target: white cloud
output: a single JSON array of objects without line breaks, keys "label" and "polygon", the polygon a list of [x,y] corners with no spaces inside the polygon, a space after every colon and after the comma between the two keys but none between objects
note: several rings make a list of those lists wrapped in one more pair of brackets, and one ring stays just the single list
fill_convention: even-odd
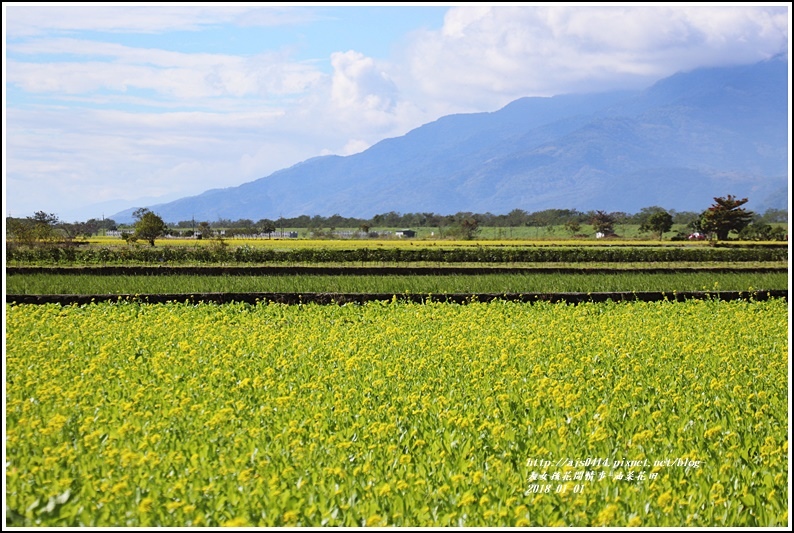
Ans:
[{"label": "white cloud", "polygon": [[351,109],[365,113],[372,112],[390,112],[394,108],[397,89],[385,72],[378,67],[373,59],[355,51],[336,52],[331,55],[331,62],[334,69],[331,92],[331,101],[338,107],[344,109]]},{"label": "white cloud", "polygon": [[452,39],[457,39],[465,37],[470,26],[478,26],[485,19],[489,18],[492,13],[492,8],[485,6],[474,6],[463,9],[452,9],[446,13],[443,27],[441,33],[444,37]]},{"label": "white cloud", "polygon": [[8,137],[5,156],[9,159],[6,187],[9,196],[14,199],[12,213],[17,216],[40,209],[57,213],[72,207],[112,199],[171,194],[194,195],[211,188],[232,186],[256,179],[316,154],[312,146],[295,140],[294,133],[283,129],[279,120],[284,112],[212,113],[201,112],[177,113],[129,113],[117,111],[83,110],[79,113],[66,109],[10,110],[7,120],[14,125],[14,135]]},{"label": "white cloud", "polygon": [[352,139],[346,143],[344,147],[341,151],[340,155],[350,155],[362,152],[371,146],[371,143],[360,139]]},{"label": "white cloud", "polygon": [[106,61],[73,59],[55,62],[8,60],[7,65],[8,81],[30,92],[77,94],[103,90],[125,92],[131,89],[144,89],[184,99],[193,99],[228,95],[237,97],[258,96],[278,96],[306,92],[326,76],[309,63],[293,62],[282,53],[265,53],[250,57],[215,54],[190,54],[154,49],[135,48],[116,44],[72,39],[34,40],[10,47],[15,54],[55,54],[106,58]]},{"label": "white cloud", "polygon": [[315,124],[315,129],[325,131],[322,153],[352,154],[384,138],[402,135],[412,128],[419,126],[427,117],[414,103],[402,97],[401,92],[390,76],[391,65],[379,62],[359,52],[351,50],[344,52],[336,52],[331,55],[333,73],[324,90],[311,93],[300,101],[300,109],[294,109],[296,117],[304,124]]},{"label": "white cloud", "polygon": [[462,109],[480,109],[501,105],[520,96],[542,95],[644,86],[661,77],[700,66],[759,61],[787,49],[789,12],[784,8],[643,6],[577,7],[475,6],[453,8],[447,13],[442,30],[418,32],[408,55],[410,78],[430,99],[447,99],[450,105]]},{"label": "white cloud", "polygon": [[275,26],[305,24],[317,18],[312,8],[281,6],[228,6],[224,5],[146,6],[137,5],[97,6],[28,5],[24,6],[8,6],[6,13],[7,30],[10,37],[30,36],[53,32],[73,33],[83,31],[95,31],[125,33],[158,33],[168,31],[193,31],[223,24],[235,24],[241,26]]}]

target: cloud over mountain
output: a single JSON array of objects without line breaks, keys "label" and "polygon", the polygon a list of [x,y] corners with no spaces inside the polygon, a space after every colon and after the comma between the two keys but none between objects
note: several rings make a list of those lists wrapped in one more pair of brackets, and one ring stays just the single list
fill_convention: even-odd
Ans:
[{"label": "cloud over mountain", "polygon": [[[355,155],[316,157],[241,186],[210,190],[200,195],[150,207],[168,221],[249,218],[253,220],[314,214],[366,217],[390,211],[452,213],[462,211],[505,213],[516,208],[531,211],[550,208],[596,209],[635,212],[652,204],[679,210],[703,210],[715,195],[749,196],[756,206],[781,202],[775,198],[786,188],[788,177],[788,64],[785,55],[749,66],[700,69],[666,78],[643,90],[521,98],[495,112],[449,115],[415,129],[402,136],[385,140]],[[129,220],[130,210],[113,216],[119,221]]]},{"label": "cloud over mountain", "polygon": [[319,155],[352,155],[447,115],[493,111],[521,97],[644,89],[657,79],[694,68],[751,64],[788,49],[790,6],[739,5],[719,6],[608,6],[524,5],[438,6],[104,5],[4,5],[6,86],[5,199],[9,214],[23,217],[41,209],[72,219],[101,216],[93,207],[97,202],[155,196],[176,197],[194,195],[211,188],[237,186]]}]

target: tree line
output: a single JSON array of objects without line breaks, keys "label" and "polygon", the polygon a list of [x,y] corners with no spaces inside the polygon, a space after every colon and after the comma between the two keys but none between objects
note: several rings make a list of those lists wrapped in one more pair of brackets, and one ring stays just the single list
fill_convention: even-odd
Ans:
[{"label": "tree line", "polygon": [[[571,221],[587,225],[597,211],[582,212],[574,209],[550,209],[533,212],[529,212],[519,209],[515,209],[506,214],[462,212],[444,215],[431,212],[401,213],[393,211],[375,215],[369,218],[344,217],[338,214],[327,216],[316,216],[302,215],[295,217],[280,217],[276,219],[261,219],[256,222],[250,219],[241,219],[235,220],[223,218],[207,223],[212,228],[232,228],[255,229],[270,222],[278,228],[358,228],[365,226],[372,228],[377,227],[402,228],[434,228],[451,226],[467,218],[475,218],[481,227],[541,227],[563,225]],[[640,224],[645,211],[659,208],[643,208],[640,213],[632,214],[617,212],[610,213],[619,224]],[[688,223],[699,216],[695,212],[677,212],[671,210],[675,223]],[[187,220],[173,224],[177,228],[193,228],[198,224],[194,221]]]},{"label": "tree line", "polygon": [[285,228],[301,228],[316,236],[330,236],[339,228],[356,228],[365,236],[374,228],[439,228],[440,237],[474,238],[483,227],[515,228],[520,227],[551,228],[562,225],[572,236],[580,235],[584,226],[592,226],[598,236],[607,237],[615,234],[615,228],[620,225],[639,225],[641,232],[655,235],[661,240],[674,224],[686,227],[671,239],[686,239],[694,235],[726,241],[732,231],[741,240],[782,240],[788,236],[785,229],[770,224],[788,222],[788,211],[780,209],[769,209],[762,215],[746,210],[743,206],[749,200],[728,196],[714,198],[714,203],[702,212],[666,210],[658,206],[645,207],[636,213],[593,211],[584,212],[573,209],[549,209],[532,212],[516,209],[504,214],[460,212],[446,216],[430,212],[400,214],[394,211],[376,215],[369,219],[346,217],[335,214],[329,217],[304,215],[273,220],[265,218],[255,222],[249,219],[205,221],[191,220],[168,224],[147,208],[139,208],[132,214],[136,222],[126,225],[117,223],[111,219],[91,219],[85,222],[64,223],[54,214],[38,211],[31,217],[6,219],[7,238],[21,244],[74,240],[78,237],[87,237],[110,231],[118,231],[123,239],[129,242],[144,240],[153,246],[156,239],[166,235],[211,238],[223,229],[227,237],[237,234],[273,234]]},{"label": "tree line", "polygon": [[[573,233],[577,233],[579,228],[591,225],[598,231],[609,233],[618,225],[641,225],[649,229],[660,226],[659,213],[669,213],[671,224],[684,225],[695,231],[702,230],[700,224],[704,212],[666,210],[659,206],[644,207],[636,213],[595,211],[580,211],[573,209],[552,209],[530,212],[520,209],[515,209],[506,214],[462,212],[444,215],[430,212],[409,213],[389,212],[375,215],[368,219],[342,216],[337,214],[330,216],[316,216],[280,217],[274,220],[265,218],[255,222],[250,219],[233,220],[222,218],[212,222],[202,222],[199,226],[214,229],[238,229],[244,232],[259,232],[263,228],[272,228],[271,233],[283,228],[319,229],[326,228],[332,231],[339,228],[357,228],[366,231],[372,228],[441,228],[459,226],[498,227],[502,228],[519,227],[545,227],[564,226]],[[756,224],[787,223],[789,213],[783,209],[768,209],[763,215],[749,212],[748,221]],[[200,228],[195,221],[179,221],[174,228]],[[734,201],[738,201],[734,197],[728,196]],[[739,205],[747,202],[745,198]]]}]

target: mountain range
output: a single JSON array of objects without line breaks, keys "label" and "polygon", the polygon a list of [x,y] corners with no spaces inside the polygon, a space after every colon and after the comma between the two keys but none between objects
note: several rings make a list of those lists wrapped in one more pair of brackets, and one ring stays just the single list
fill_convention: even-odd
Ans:
[{"label": "mountain range", "polygon": [[[644,90],[521,98],[494,112],[449,115],[417,128],[400,137],[386,139],[353,156],[318,156],[240,186],[208,190],[202,194],[148,207],[169,223],[183,220],[252,219],[339,214],[343,216],[366,218],[391,211],[449,214],[463,211],[500,214],[517,208],[530,212],[551,208],[635,212],[652,205],[680,211],[703,211],[718,196],[749,197],[748,208],[788,208],[789,97],[787,56],[783,55],[751,65],[700,69],[664,78]],[[110,217],[119,222],[130,222],[135,206]]]}]

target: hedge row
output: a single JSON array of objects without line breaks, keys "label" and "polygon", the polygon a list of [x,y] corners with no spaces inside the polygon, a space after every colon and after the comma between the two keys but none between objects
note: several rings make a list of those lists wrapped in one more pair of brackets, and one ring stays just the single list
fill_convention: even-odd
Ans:
[{"label": "hedge row", "polygon": [[247,246],[226,249],[170,247],[132,248],[95,248],[83,249],[58,247],[8,250],[6,264],[20,263],[35,264],[222,264],[239,263],[256,264],[285,263],[289,264],[312,263],[411,263],[415,262],[448,263],[507,263],[560,262],[565,263],[590,262],[749,262],[788,261],[788,249],[781,248],[660,247],[656,248],[626,247],[553,247],[501,248],[481,247],[449,249],[418,248],[414,249],[387,248],[379,249],[310,249],[277,250]]},{"label": "hedge row", "polygon": [[184,302],[195,304],[200,302],[221,304],[235,302],[243,302],[254,304],[260,302],[270,302],[294,305],[314,303],[324,305],[361,304],[373,301],[406,301],[425,303],[429,301],[464,304],[474,302],[513,301],[527,303],[541,302],[578,304],[588,302],[601,302],[664,301],[683,302],[689,300],[709,300],[732,301],[736,300],[765,301],[772,298],[788,299],[788,290],[765,290],[761,291],[744,291],[628,292],[565,293],[492,293],[444,294],[434,295],[410,293],[397,294],[385,293],[380,294],[362,293],[207,293],[197,294],[95,295],[6,295],[6,303],[36,305],[44,304],[81,305],[103,302],[133,301],[147,303],[171,303]]},{"label": "hedge row", "polygon": [[788,272],[788,267],[761,267],[752,263],[747,265],[711,266],[629,266],[618,268],[614,265],[604,267],[582,266],[473,266],[360,266],[356,265],[334,266],[276,265],[193,266],[177,265],[99,265],[77,266],[7,266],[5,270],[7,276],[36,274],[110,276],[164,276],[179,275],[202,276],[302,276],[310,275],[325,276],[409,276],[482,275],[557,274],[598,274],[609,275],[618,273],[641,274],[709,273],[716,274],[732,273],[737,274],[745,273],[762,274]]}]

